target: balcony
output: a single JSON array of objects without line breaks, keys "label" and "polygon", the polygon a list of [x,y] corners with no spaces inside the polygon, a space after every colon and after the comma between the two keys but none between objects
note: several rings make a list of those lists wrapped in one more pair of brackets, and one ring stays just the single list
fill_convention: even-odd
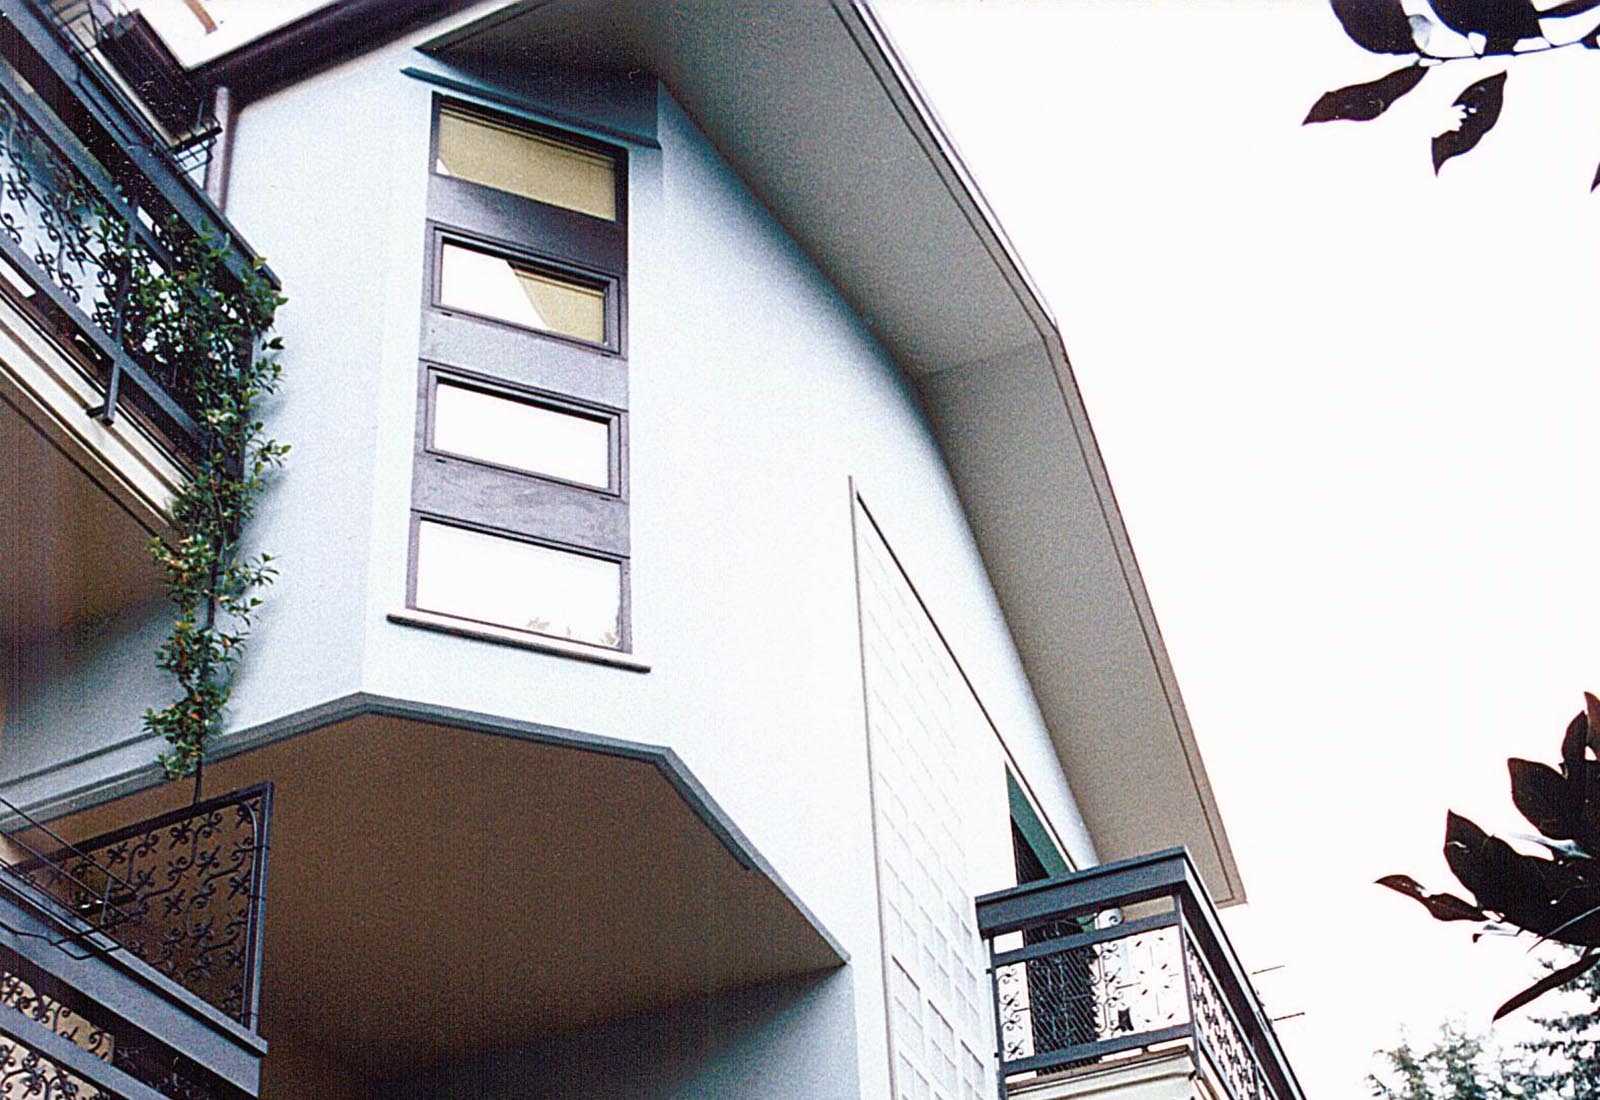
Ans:
[{"label": "balcony", "polygon": [[[7,533],[0,562],[0,653],[53,647],[64,632],[90,620],[103,620],[161,595],[160,577],[144,549],[151,534],[165,534],[169,500],[206,444],[196,395],[181,357],[146,346],[128,299],[134,264],[149,272],[171,270],[185,240],[219,241],[232,271],[241,275],[252,262],[251,250],[222,219],[184,169],[207,149],[212,130],[193,97],[162,89],[147,50],[159,45],[135,15],[117,15],[108,0],[0,0],[0,507]],[[0,666],[0,688],[24,670]],[[147,95],[163,106],[162,118],[140,105]]]},{"label": "balcony", "polygon": [[[487,725],[477,717],[358,698],[347,715],[304,718],[304,728],[207,760],[205,783],[225,790],[273,784],[270,920],[263,938],[258,1030],[272,1045],[261,1065],[261,1100],[367,1100],[375,1096],[484,1095],[480,1083],[421,1088],[419,1081],[478,1081],[489,1061],[520,1058],[540,1066],[515,1095],[565,1095],[549,1078],[565,1066],[592,1088],[599,1059],[655,1051],[626,1072],[646,1075],[702,1065],[696,1052],[708,1012],[733,1012],[737,1028],[782,1038],[784,1007],[808,996],[844,963],[842,951],[704,795],[672,754],[626,743],[552,736],[552,731]],[[52,827],[67,838],[118,836],[110,830],[186,799],[190,785],[159,784],[52,819]],[[832,984],[846,998],[839,1024],[851,1035],[847,982]]]},{"label": "balcony", "polygon": [[[1303,1100],[1303,1094],[1185,850],[1175,849],[986,895],[976,901],[979,932],[989,943],[999,1033],[1001,1077],[1010,1096],[1052,1100],[1095,1094],[1185,1096],[1218,1094],[1231,1100]],[[1196,1092],[1196,1079],[1208,1085],[1210,1092]]]},{"label": "balcony", "polygon": [[263,1044],[254,1031],[269,792],[260,788],[189,806],[74,846],[6,804],[7,832],[0,840],[0,1095],[9,1100],[247,1100],[257,1094]]},{"label": "balcony", "polygon": [[[161,361],[126,323],[129,262],[171,271],[180,237],[203,237],[226,244],[234,271],[244,272],[253,254],[201,194],[183,167],[208,146],[215,126],[200,120],[185,128],[169,119],[199,106],[184,107],[179,92],[154,92],[130,42],[160,40],[134,33],[135,17],[101,18],[105,5],[7,0],[0,7],[0,189],[0,291],[41,326],[99,384],[103,397],[92,412],[105,421],[125,411],[138,417],[182,457],[203,448],[196,401],[179,362]],[[177,138],[140,108],[110,61],[162,105]]]}]

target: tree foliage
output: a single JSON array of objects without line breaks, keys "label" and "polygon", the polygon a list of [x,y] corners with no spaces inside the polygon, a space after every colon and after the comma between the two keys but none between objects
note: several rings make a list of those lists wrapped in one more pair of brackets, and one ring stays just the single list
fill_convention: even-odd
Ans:
[{"label": "tree foliage", "polygon": [[1513,1078],[1524,1096],[1544,1100],[1600,1100],[1600,969],[1591,969],[1571,985],[1574,1005],[1558,1015],[1535,1018],[1543,1033],[1519,1046],[1527,1056]]},{"label": "tree foliage", "polygon": [[1471,901],[1449,893],[1431,893],[1407,875],[1389,875],[1377,882],[1414,899],[1440,921],[1478,921],[1491,930],[1512,929],[1582,949],[1576,961],[1556,969],[1503,1004],[1495,1013],[1496,1020],[1588,972],[1600,959],[1600,805],[1600,699],[1586,693],[1585,708],[1569,724],[1561,743],[1561,760],[1558,768],[1520,759],[1508,760],[1513,804],[1540,834],[1526,839],[1543,850],[1537,855],[1522,852],[1453,811],[1447,814],[1444,854],[1452,872],[1474,897]]},{"label": "tree foliage", "polygon": [[1398,1047],[1378,1052],[1379,1070],[1367,1078],[1372,1095],[1380,1100],[1600,1100],[1600,969],[1594,969],[1572,983],[1564,1011],[1532,1020],[1539,1030],[1532,1037],[1516,1043],[1509,1051],[1501,1052],[1492,1043],[1453,1024],[1446,1024],[1430,1047],[1420,1049],[1404,1039]]},{"label": "tree foliage", "polygon": [[1445,1024],[1433,1045],[1420,1050],[1404,1039],[1397,1048],[1377,1053],[1382,1069],[1368,1077],[1371,1095],[1381,1100],[1507,1100],[1518,1095],[1501,1059],[1485,1042],[1453,1024]]},{"label": "tree foliage", "polygon": [[[1394,102],[1417,87],[1429,71],[1460,60],[1537,53],[1570,47],[1600,50],[1600,0],[1439,0],[1403,5],[1401,0],[1330,0],[1331,8],[1349,38],[1368,52],[1409,57],[1410,63],[1378,79],[1335,89],[1318,98],[1303,122],[1307,124],[1334,121],[1371,121],[1385,112]],[[1473,150],[1499,121],[1508,73],[1500,72],[1466,85],[1453,102],[1461,114],[1458,125],[1431,138],[1431,155],[1435,174],[1447,161]],[[1589,189],[1600,187],[1600,173],[1598,169]]]}]

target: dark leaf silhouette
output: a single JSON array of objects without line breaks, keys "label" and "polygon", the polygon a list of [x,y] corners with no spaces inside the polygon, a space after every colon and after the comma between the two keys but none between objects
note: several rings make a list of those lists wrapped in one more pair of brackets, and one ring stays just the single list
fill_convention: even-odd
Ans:
[{"label": "dark leaf silhouette", "polygon": [[1585,973],[1600,961],[1600,954],[1591,951],[1585,953],[1577,962],[1554,971],[1522,992],[1511,998],[1498,1008],[1492,1018],[1496,1021],[1524,1006],[1546,993]]},{"label": "dark leaf silhouette", "polygon": [[1417,52],[1409,20],[1399,0],[1330,0],[1332,8],[1348,36],[1361,47],[1371,52],[1401,54]]},{"label": "dark leaf silhouette", "polygon": [[1459,33],[1465,35],[1480,34],[1487,40],[1484,53],[1507,53],[1521,38],[1540,37],[1539,14],[1530,0],[1432,0],[1432,7],[1442,22]]},{"label": "dark leaf silhouette", "polygon": [[1450,894],[1431,894],[1407,875],[1389,875],[1377,883],[1416,900],[1442,921],[1481,920],[1507,924],[1536,935],[1539,942],[1551,940],[1587,950],[1581,963],[1555,972],[1509,1001],[1496,1014],[1496,1020],[1583,973],[1600,960],[1600,745],[1600,698],[1585,693],[1585,708],[1568,725],[1561,743],[1560,769],[1521,759],[1507,760],[1514,804],[1541,833],[1548,853],[1525,855],[1456,812],[1447,814],[1444,852],[1449,868],[1472,895],[1472,903]]},{"label": "dark leaf silhouette", "polygon": [[1585,712],[1579,712],[1569,724],[1565,733],[1562,744],[1563,767],[1568,775],[1576,774],[1582,767],[1588,732],[1587,718]]},{"label": "dark leaf silhouette", "polygon": [[1411,65],[1390,73],[1375,81],[1350,86],[1327,92],[1317,100],[1302,124],[1309,124],[1337,120],[1367,121],[1378,117],[1396,100],[1417,86],[1427,70],[1417,65]]},{"label": "dark leaf silhouette", "polygon": [[1435,918],[1444,921],[1467,920],[1489,920],[1488,915],[1480,908],[1456,896],[1445,893],[1428,894],[1416,881],[1405,875],[1390,875],[1376,880],[1377,884],[1385,886],[1414,899],[1424,905]]},{"label": "dark leaf silhouette", "polygon": [[1521,854],[1500,838],[1490,836],[1468,819],[1451,813],[1447,816],[1447,834],[1444,852],[1449,867],[1483,909],[1502,914],[1507,921],[1532,932],[1576,946],[1600,946],[1600,886],[1592,860],[1551,859]]},{"label": "dark leaf silhouette", "polygon": [[1577,839],[1583,832],[1581,778],[1572,781],[1547,765],[1519,759],[1508,760],[1513,802],[1519,812],[1545,836],[1557,840]]},{"label": "dark leaf silhouette", "polygon": [[[1379,54],[1409,55],[1414,64],[1370,82],[1340,88],[1320,96],[1305,119],[1304,124],[1337,120],[1367,121],[1382,115],[1395,101],[1418,85],[1426,68],[1445,67],[1456,61],[1471,66],[1477,58],[1542,53],[1568,48],[1600,51],[1600,0],[1327,0],[1347,36],[1364,49]],[[1469,85],[1454,102],[1461,111],[1460,124],[1431,138],[1431,158],[1436,176],[1444,163],[1475,148],[1498,121],[1502,108],[1506,74],[1502,72]],[[1600,753],[1600,714],[1598,710],[1589,723],[1596,741],[1590,746]],[[1600,170],[1597,166],[1589,191],[1600,191]],[[1599,820],[1594,834],[1600,839]]]},{"label": "dark leaf silhouette", "polygon": [[1567,2],[1556,5],[1540,13],[1542,18],[1562,18],[1594,10],[1600,7],[1600,0],[1567,0]]},{"label": "dark leaf silhouette", "polygon": [[1432,141],[1432,159],[1436,174],[1445,161],[1471,151],[1495,124],[1501,112],[1506,73],[1502,72],[1476,82],[1465,89],[1455,101],[1455,105],[1464,108],[1464,117],[1459,127],[1434,137]]}]

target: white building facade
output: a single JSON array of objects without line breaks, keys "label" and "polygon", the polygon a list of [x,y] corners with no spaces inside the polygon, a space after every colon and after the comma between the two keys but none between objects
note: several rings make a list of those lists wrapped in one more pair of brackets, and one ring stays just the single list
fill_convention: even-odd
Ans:
[{"label": "white building facade", "polygon": [[[266,257],[283,290],[284,387],[262,409],[271,435],[293,446],[246,538],[277,560],[201,794],[272,787],[251,1014],[225,1036],[258,1069],[227,1081],[253,1097],[409,1095],[962,1099],[1013,1093],[1297,1097],[1297,1086],[1204,900],[1242,901],[1240,878],[1055,325],[867,5],[846,0],[742,4],[339,1],[188,72],[172,69],[219,118],[206,175],[162,177],[172,202]],[[0,795],[95,855],[99,835],[190,803],[191,785],[161,783],[141,715],[171,697],[150,657],[172,618],[141,543],[173,534],[165,503],[188,467],[162,426],[134,407],[105,424],[82,414],[107,388],[36,305],[21,290],[0,304],[6,566]],[[129,61],[112,21],[74,58],[136,93],[167,60]],[[59,36],[74,13],[18,2],[11,18]],[[6,56],[15,74],[43,63],[30,38]]]}]

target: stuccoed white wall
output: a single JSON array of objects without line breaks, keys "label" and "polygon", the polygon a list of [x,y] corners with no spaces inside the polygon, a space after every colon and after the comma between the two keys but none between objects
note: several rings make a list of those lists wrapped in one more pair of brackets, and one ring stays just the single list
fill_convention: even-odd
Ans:
[{"label": "stuccoed white wall", "polygon": [[169,683],[155,667],[154,655],[171,622],[170,604],[161,599],[131,606],[115,614],[86,622],[55,635],[38,637],[4,656],[11,675],[6,703],[7,721],[0,747],[0,774],[8,783],[34,775],[59,784],[64,769],[86,786],[123,768],[149,764],[154,752],[143,732],[141,717],[145,708],[166,697]]},{"label": "stuccoed white wall", "polygon": [[[887,1095],[884,1011],[851,527],[853,477],[1072,857],[1088,863],[1091,852],[933,437],[914,393],[864,325],[665,92],[659,101],[659,146],[630,148],[630,406],[633,633],[646,674],[420,630],[385,619],[404,604],[432,88],[399,70],[434,64],[404,42],[339,67],[246,108],[239,120],[228,215],[270,260],[291,299],[279,318],[287,349],[284,393],[270,411],[270,432],[295,448],[253,528],[253,540],[279,558],[283,576],[268,594],[231,712],[242,734],[360,690],[670,747],[855,960],[850,969],[862,1096]],[[155,745],[142,744],[42,777],[25,793],[36,798],[113,779],[153,757]],[[124,733],[151,699],[126,697],[111,704]],[[133,645],[116,659],[149,662],[149,650]]]},{"label": "stuccoed white wall", "polygon": [[[373,493],[373,465],[381,411],[375,403],[392,288],[407,281],[395,271],[411,260],[389,254],[403,242],[390,227],[409,220],[420,201],[420,183],[408,190],[387,162],[405,116],[384,111],[383,90],[393,87],[393,69],[356,63],[331,71],[240,116],[228,214],[281,279],[291,300],[279,312],[278,329],[285,339],[283,391],[264,407],[269,434],[292,445],[288,466],[274,478],[248,534],[255,548],[272,553],[282,573],[265,594],[230,712],[232,728],[243,729],[359,690]],[[154,650],[170,621],[170,610],[160,601],[41,647],[57,670],[30,693],[23,684],[1,762],[13,801],[51,806],[65,795],[106,791],[150,780],[161,743],[141,736],[141,715],[171,697],[170,683],[153,669]]]}]

